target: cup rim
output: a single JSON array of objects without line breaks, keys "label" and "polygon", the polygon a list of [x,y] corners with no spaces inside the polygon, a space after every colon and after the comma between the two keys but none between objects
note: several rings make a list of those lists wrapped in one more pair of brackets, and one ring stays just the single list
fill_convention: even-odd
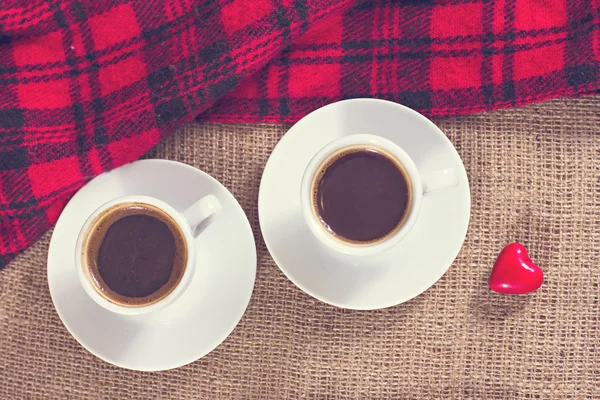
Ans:
[{"label": "cup rim", "polygon": [[[400,146],[386,138],[372,134],[363,133],[345,136],[335,139],[324,146],[315,154],[305,169],[301,185],[301,205],[304,218],[310,229],[320,242],[341,253],[358,256],[373,255],[384,251],[394,246],[410,231],[417,219],[422,199],[422,184],[419,172],[414,162],[410,157]],[[337,152],[346,148],[361,145],[369,145],[380,148],[394,157],[404,168],[412,190],[412,196],[408,214],[400,228],[394,233],[382,240],[372,243],[358,244],[345,242],[334,237],[317,219],[314,212],[311,197],[314,177],[321,165]]]},{"label": "cup rim", "polygon": [[[135,315],[148,313],[163,308],[172,303],[183,294],[189,283],[194,272],[195,262],[195,256],[192,232],[182,215],[165,202],[150,196],[140,195],[129,195],[116,198],[102,204],[87,218],[78,235],[75,250],[75,266],[81,284],[88,295],[98,304],[108,310],[117,313],[127,315]],[[183,275],[173,290],[161,299],[148,305],[134,306],[126,306],[117,304],[98,293],[85,270],[83,259],[83,247],[91,228],[98,217],[106,210],[117,205],[131,202],[147,204],[158,208],[169,215],[173,219],[184,236],[187,253],[187,258]]]}]

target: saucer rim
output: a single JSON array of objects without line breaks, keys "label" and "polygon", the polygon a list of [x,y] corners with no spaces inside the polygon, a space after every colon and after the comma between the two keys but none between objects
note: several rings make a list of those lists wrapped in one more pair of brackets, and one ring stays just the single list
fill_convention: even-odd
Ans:
[{"label": "saucer rim", "polygon": [[[344,309],[361,311],[385,309],[399,305],[409,301],[422,294],[438,282],[449,270],[462,248],[467,235],[470,222],[472,201],[469,180],[463,160],[454,145],[441,129],[425,116],[417,111],[398,103],[392,101],[374,98],[352,98],[331,103],[312,111],[299,120],[286,131],[273,149],[264,167],[259,189],[258,200],[258,209],[259,223],[264,243],[270,255],[281,272],[298,288],[315,299],[330,305]],[[363,306],[347,302],[332,301],[325,296],[319,294],[294,280],[284,266],[278,261],[279,257],[274,253],[264,232],[266,232],[263,222],[261,200],[264,196],[264,190],[265,172],[273,162],[273,156],[281,146],[286,137],[300,122],[316,113],[325,112],[329,109],[337,106],[341,103],[373,103],[381,105],[387,104],[414,115],[431,128],[433,132],[448,144],[458,158],[461,167],[459,173],[465,182],[464,193],[466,194],[465,217],[462,224],[463,226],[460,243],[452,254],[446,258],[443,264],[447,266],[435,278],[432,283],[423,285],[411,295],[399,301],[382,302],[375,305],[376,301]],[[389,251],[402,245],[402,240],[389,249]],[[330,257],[335,254],[329,249],[328,253]],[[411,235],[412,230],[407,233],[407,237]],[[345,133],[342,137],[350,135]]]},{"label": "saucer rim", "polygon": [[[151,159],[145,159],[137,160],[97,176],[88,182],[72,196],[61,213],[56,223],[50,239],[46,261],[47,284],[53,306],[55,311],[63,325],[72,338],[76,340],[80,346],[93,355],[101,360],[117,367],[133,371],[150,372],[166,371],[186,366],[208,355],[223,343],[224,343],[237,327],[244,316],[247,310],[253,295],[256,281],[258,257],[255,238],[251,225],[245,212],[236,197],[220,182],[209,174],[200,169],[179,161],[164,159]],[[59,311],[50,283],[50,278],[51,258],[53,246],[52,245],[55,235],[56,230],[68,206],[79,198],[83,196],[82,190],[99,177],[129,166],[135,164],[164,164],[187,168],[201,174],[220,186],[227,194],[233,198],[244,218],[240,218],[243,220],[253,244],[252,248],[254,273],[252,275],[252,281],[250,293],[243,306],[243,310],[231,327],[226,329],[226,335],[207,346],[205,346],[203,351],[196,354],[183,362],[162,363],[162,368],[153,368],[133,367],[116,362],[104,356],[93,346],[84,343],[80,336],[74,334],[70,324]],[[146,320],[143,324],[147,325],[150,323]],[[191,279],[193,280],[196,273]],[[66,225],[65,229],[69,229]]]}]

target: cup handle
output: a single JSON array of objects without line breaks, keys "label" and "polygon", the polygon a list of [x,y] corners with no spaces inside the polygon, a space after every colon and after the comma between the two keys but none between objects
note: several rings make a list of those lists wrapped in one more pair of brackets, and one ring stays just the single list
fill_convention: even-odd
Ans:
[{"label": "cup handle", "polygon": [[197,201],[185,210],[183,214],[184,217],[188,223],[192,232],[195,232],[195,228],[201,223],[209,217],[221,211],[222,207],[216,196],[210,194]]},{"label": "cup handle", "polygon": [[441,170],[429,172],[422,174],[421,177],[423,190],[423,194],[436,190],[449,187],[458,186],[459,183],[457,173],[451,168],[447,168]]}]

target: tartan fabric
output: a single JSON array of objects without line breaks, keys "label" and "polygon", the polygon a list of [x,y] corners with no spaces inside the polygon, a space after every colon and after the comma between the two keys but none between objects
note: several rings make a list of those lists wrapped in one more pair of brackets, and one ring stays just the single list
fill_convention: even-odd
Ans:
[{"label": "tartan fabric", "polygon": [[397,101],[431,116],[454,115],[514,106],[556,97],[589,94],[599,91],[600,28],[600,0],[352,0],[147,0],[115,1],[4,0],[0,4],[0,268],[44,233],[55,221],[71,195],[93,176],[139,158],[178,126],[194,119],[233,122],[293,122],[313,109],[341,98],[376,97]]}]

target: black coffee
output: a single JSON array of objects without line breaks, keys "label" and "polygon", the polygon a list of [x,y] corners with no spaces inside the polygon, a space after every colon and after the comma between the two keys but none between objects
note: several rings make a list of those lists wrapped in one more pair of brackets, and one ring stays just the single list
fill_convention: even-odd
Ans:
[{"label": "black coffee", "polygon": [[351,243],[366,244],[382,240],[394,233],[400,228],[406,218],[411,201],[411,186],[402,166],[383,151],[376,148],[352,147],[341,151],[326,161],[317,174],[313,184],[313,193],[315,210],[323,225],[334,235],[340,239]]},{"label": "black coffee", "polygon": [[109,300],[115,303],[128,306],[149,305],[163,298],[173,290],[182,278],[187,260],[187,253],[184,236],[170,216],[154,206],[138,203],[129,203],[111,208],[98,217],[87,242],[86,258],[89,272],[99,291]]}]

